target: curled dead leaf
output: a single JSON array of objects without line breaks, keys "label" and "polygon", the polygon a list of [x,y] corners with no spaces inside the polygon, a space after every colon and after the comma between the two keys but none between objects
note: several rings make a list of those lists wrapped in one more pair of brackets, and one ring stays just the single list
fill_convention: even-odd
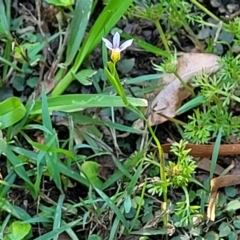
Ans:
[{"label": "curled dead leaf", "polygon": [[[168,120],[162,115],[172,118],[176,115],[176,110],[180,107],[183,100],[187,98],[190,94],[190,92],[184,88],[178,78],[173,74],[165,74],[162,80],[163,82],[167,83],[163,90],[155,97],[151,104],[151,108],[152,112],[149,116],[148,120],[150,125],[155,125],[164,122]],[[184,53],[178,60],[177,73],[185,83],[191,87],[191,79],[194,77],[203,73],[210,74],[216,73],[220,69],[220,65],[218,63],[219,57],[215,55],[211,54],[195,53]]]},{"label": "curled dead leaf", "polygon": [[211,180],[211,194],[207,211],[207,217],[212,221],[216,220],[215,219],[215,203],[217,195],[217,192],[219,188],[240,184],[240,175],[226,175],[224,176],[220,176]]}]

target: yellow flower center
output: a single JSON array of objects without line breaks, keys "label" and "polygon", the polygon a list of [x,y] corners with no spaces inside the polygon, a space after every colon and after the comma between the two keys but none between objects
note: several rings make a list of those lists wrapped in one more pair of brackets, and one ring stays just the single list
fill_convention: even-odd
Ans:
[{"label": "yellow flower center", "polygon": [[121,57],[120,53],[120,49],[118,48],[116,48],[112,50],[111,55],[111,59],[114,63],[115,62],[119,61]]}]

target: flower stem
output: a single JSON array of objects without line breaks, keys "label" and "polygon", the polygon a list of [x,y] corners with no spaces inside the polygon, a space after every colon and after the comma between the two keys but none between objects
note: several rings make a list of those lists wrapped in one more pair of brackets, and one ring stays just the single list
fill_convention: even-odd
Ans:
[{"label": "flower stem", "polygon": [[[165,160],[162,147],[151,126],[146,122],[150,133],[152,136],[157,146],[160,163],[160,179],[164,182],[162,183],[166,183],[166,175],[165,164]],[[166,207],[167,201],[167,184],[165,189],[164,187],[163,194],[163,198],[164,204],[162,205],[162,209],[164,212]],[[166,213],[163,217],[163,222],[165,227],[167,226],[168,218]]]},{"label": "flower stem", "polygon": [[213,19],[217,21],[221,21],[221,19],[220,19],[206,8],[201,4],[197,1],[195,0],[189,0],[194,4],[209,16]]},{"label": "flower stem", "polygon": [[157,21],[154,21],[154,23],[159,33],[164,46],[166,50],[170,55],[171,53],[170,49],[169,47],[164,33],[160,23],[159,20],[155,20]]},{"label": "flower stem", "polygon": [[174,73],[174,74],[179,80],[182,84],[186,90],[187,90],[191,93],[192,97],[195,97],[195,93],[194,92],[183,80],[180,76],[176,70]]},{"label": "flower stem", "polygon": [[183,26],[190,36],[191,36],[192,40],[196,46],[200,49],[200,51],[204,53],[205,52],[203,47],[199,40],[197,38],[192,30],[189,26],[185,18],[185,16],[182,16],[179,12],[175,4],[172,4],[171,6],[180,20],[182,22]]}]

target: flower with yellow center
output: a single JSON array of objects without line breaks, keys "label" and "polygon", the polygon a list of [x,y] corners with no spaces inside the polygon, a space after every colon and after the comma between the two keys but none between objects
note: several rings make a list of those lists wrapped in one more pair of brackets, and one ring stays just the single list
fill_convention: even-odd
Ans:
[{"label": "flower with yellow center", "polygon": [[111,59],[114,63],[115,62],[119,61],[121,57],[120,53],[132,44],[133,40],[133,39],[128,40],[124,42],[120,45],[120,34],[117,32],[116,32],[113,37],[113,42],[111,43],[108,39],[104,38],[102,38],[103,42],[104,42],[106,47],[111,50]]}]

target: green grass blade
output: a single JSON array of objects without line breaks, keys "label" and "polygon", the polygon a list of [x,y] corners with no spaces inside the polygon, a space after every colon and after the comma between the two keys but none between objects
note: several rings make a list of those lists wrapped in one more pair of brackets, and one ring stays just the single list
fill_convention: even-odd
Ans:
[{"label": "green grass blade", "polygon": [[115,240],[117,235],[117,231],[118,229],[120,220],[117,218],[115,218],[113,223],[111,227],[110,235],[109,236],[109,240]]},{"label": "green grass blade", "polygon": [[[59,148],[50,147],[49,145],[36,142],[32,141],[30,137],[23,132],[22,133],[22,134],[28,142],[30,145],[39,150],[42,150],[40,151],[45,153],[49,152],[63,154],[72,159],[76,158],[75,157],[73,153],[71,151]],[[47,134],[50,134],[51,136],[51,132],[47,129],[47,131],[43,131]],[[56,136],[56,134],[54,134],[53,138],[57,137]],[[45,130],[45,127],[44,128]]]},{"label": "green grass blade", "polygon": [[5,4],[4,4],[3,0],[0,0],[0,23],[2,27],[2,29],[6,35],[6,36],[10,37],[10,23],[8,17],[6,13],[7,13]]},{"label": "green grass blade", "polygon": [[222,135],[222,126],[217,136],[216,142],[215,142],[214,146],[211,160],[210,173],[209,179],[211,180],[212,179],[216,168],[218,157],[218,155],[221,143]]},{"label": "green grass blade", "polygon": [[33,218],[23,221],[23,223],[31,223],[29,224],[38,223],[52,223],[52,219],[45,217],[33,217]]},{"label": "green grass blade", "polygon": [[7,226],[11,217],[11,214],[8,214],[6,218],[5,216],[4,222],[3,220],[1,227],[0,228],[0,239],[3,239],[4,234],[5,236],[6,228]]},{"label": "green grass blade", "polygon": [[155,230],[151,229],[143,229],[136,231],[131,232],[131,234],[135,235],[146,236],[152,236],[161,235],[165,235],[167,234],[167,230],[162,228],[162,229]]},{"label": "green grass blade", "polygon": [[[6,44],[4,48],[4,53],[3,57],[6,61],[10,62],[11,60],[11,54],[12,42],[9,38],[9,40],[6,40]],[[7,78],[7,74],[9,69],[9,65],[8,64],[4,64],[3,66],[2,77],[3,81],[6,82]]]},{"label": "green grass blade", "polygon": [[140,76],[134,78],[130,78],[124,79],[124,82],[127,84],[137,84],[142,83],[147,81],[156,80],[157,80],[163,77],[163,74],[150,74],[146,75]]},{"label": "green grass blade", "polygon": [[[87,187],[89,187],[89,181],[70,168],[66,167],[63,163],[59,162],[58,163],[58,168],[60,173],[70,178],[75,180],[83,185]],[[22,155],[32,160],[33,163],[36,164],[38,160],[38,154],[34,152],[21,148],[13,146],[9,149],[11,149],[18,154]],[[46,164],[46,160],[43,159],[42,163],[41,164],[45,166]]]},{"label": "green grass blade", "polygon": [[122,223],[126,229],[128,229],[128,225],[126,220],[124,216],[120,210],[112,201],[105,193],[100,190],[96,188],[95,189],[96,191],[104,201],[105,202],[106,202],[108,206],[112,209],[116,216]]},{"label": "green grass blade", "polygon": [[43,160],[45,156],[45,152],[41,152],[37,155],[36,168],[36,180],[34,184],[34,190],[37,196],[38,194],[39,196],[40,187],[43,174],[44,169],[42,168],[44,167],[42,163]]},{"label": "green grass blade", "polygon": [[66,60],[65,65],[69,65],[72,61],[78,52],[87,27],[90,16],[93,1],[91,0],[77,0],[74,12],[74,14],[69,31],[69,37],[67,45],[66,58]]},{"label": "green grass blade", "polygon": [[69,114],[74,117],[73,118],[74,123],[77,123],[83,125],[94,125],[105,126],[116,129],[120,131],[133,133],[140,134],[146,133],[146,131],[142,130],[135,129],[131,127],[126,126],[118,123],[110,122],[105,122],[100,120],[96,118],[89,117],[79,113],[71,113]]},{"label": "green grass blade", "polygon": [[59,33],[56,33],[48,38],[47,41],[38,42],[33,48],[29,48],[31,49],[28,51],[28,56],[30,59],[34,59],[35,56],[49,43],[58,37],[61,33],[62,32],[57,32]]},{"label": "green grass blade", "polygon": [[43,132],[47,132],[45,133],[50,134],[52,133],[44,126],[37,124],[27,124],[29,125],[25,125],[22,129],[23,130],[27,130],[32,129],[39,130]]},{"label": "green grass blade", "polygon": [[143,161],[141,161],[141,163],[137,169],[137,170],[132,177],[130,182],[128,185],[127,189],[126,189],[128,194],[130,195],[134,192],[134,188],[135,188],[137,184],[137,180],[138,180],[141,174],[142,167]]},{"label": "green grass blade", "polygon": [[120,161],[113,155],[112,156],[113,161],[118,169],[119,170],[127,177],[130,179],[132,178],[131,174],[130,174],[124,166],[125,165],[122,165]]},{"label": "green grass blade", "polygon": [[20,220],[27,220],[31,218],[31,217],[24,209],[17,206],[15,206],[10,203],[6,199],[2,198],[0,200],[0,209],[5,211],[9,213],[11,213],[11,215],[19,219]]},{"label": "green grass blade", "polygon": [[70,228],[71,228],[77,225],[80,221],[81,220],[76,220],[72,222],[67,224],[67,225],[62,226],[55,230],[49,232],[37,238],[34,239],[36,240],[51,240],[56,236]]},{"label": "green grass blade", "polygon": [[[65,95],[54,97],[49,97],[48,100],[48,109],[51,113],[53,111],[74,112],[78,111],[91,107],[125,107],[125,105],[122,100],[121,97],[117,96],[106,95],[92,94],[73,94],[69,95]],[[142,107],[147,107],[148,103],[147,100],[130,97],[126,98],[132,105]],[[42,112],[42,101],[38,100],[40,101],[36,101],[34,106],[31,112],[32,115],[37,114],[41,114]]]},{"label": "green grass blade", "polygon": [[4,140],[0,139],[0,151],[4,153],[13,166],[15,171],[18,175],[21,178],[29,185],[30,189],[30,191],[33,187],[33,185],[26,172],[23,166],[23,164],[19,159],[12,151],[11,149]]},{"label": "green grass blade", "polygon": [[[142,158],[145,150],[138,153],[123,164],[124,168],[127,170],[132,167],[135,167]],[[104,182],[102,191],[103,190],[107,188],[124,176],[122,172],[119,170],[117,171]]]},{"label": "green grass blade", "polygon": [[29,120],[29,115],[34,105],[34,103],[33,103],[26,105],[26,112],[24,117],[19,122],[15,124],[11,130],[10,139],[11,139],[19,133],[24,127]]},{"label": "green grass blade", "polygon": [[[61,223],[62,209],[63,204],[65,196],[66,195],[61,194],[59,197],[57,205],[55,212],[53,227],[53,231],[56,230],[61,227]],[[58,240],[58,234],[52,239],[54,240]]]},{"label": "green grass blade", "polygon": [[12,184],[13,184],[17,176],[15,172],[12,169],[4,179],[3,181],[7,183],[9,185],[1,184],[0,187],[0,198],[2,198],[6,197],[6,196],[10,189],[11,185]]},{"label": "green grass blade", "polygon": [[2,63],[6,64],[14,69],[19,72],[24,73],[25,73],[25,70],[21,69],[18,67],[16,67],[18,66],[8,60],[2,57],[0,57],[0,62],[4,62]]},{"label": "green grass blade", "polygon": [[159,48],[152,45],[142,40],[127,34],[124,34],[124,33],[120,35],[126,39],[131,39],[133,38],[135,43],[137,43],[141,48],[147,50],[145,51],[150,52],[157,55],[164,57],[169,57],[169,56],[168,52],[164,51]]},{"label": "green grass blade", "polygon": [[[58,148],[58,143],[57,136],[52,127],[52,124],[48,108],[47,96],[46,96],[44,88],[42,88],[42,115],[43,125],[52,133],[50,134],[44,133],[44,137],[45,141],[49,147]],[[51,177],[60,191],[62,191],[61,180],[61,178],[58,167],[58,154],[54,152],[46,152],[46,159],[47,167]]]},{"label": "green grass blade", "polygon": [[195,97],[194,99],[192,99],[183,105],[176,111],[177,115],[180,115],[196,107],[197,107],[205,102],[205,97],[203,96],[199,96]]}]

